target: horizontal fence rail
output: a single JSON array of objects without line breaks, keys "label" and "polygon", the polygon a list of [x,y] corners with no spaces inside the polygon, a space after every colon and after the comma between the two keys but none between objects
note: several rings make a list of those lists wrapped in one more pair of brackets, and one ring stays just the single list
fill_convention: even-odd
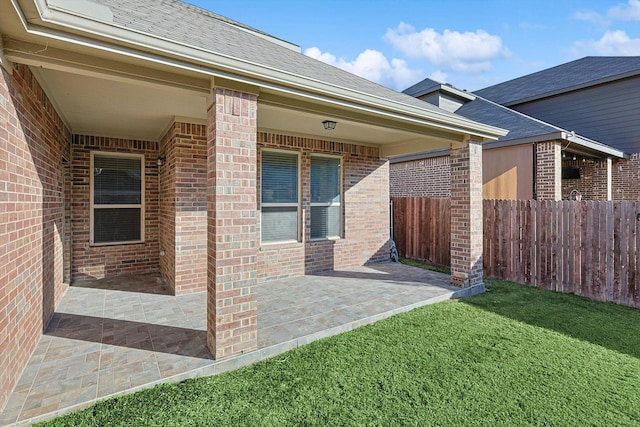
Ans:
[{"label": "horizontal fence rail", "polygon": [[[640,202],[628,201],[539,201],[483,200],[484,228],[484,263],[485,275],[562,292],[573,293],[596,300],[607,301],[640,308],[640,223],[638,217]],[[438,240],[440,252],[445,241],[449,243],[449,238],[442,235],[444,229],[450,232],[447,199],[394,198],[394,237],[400,256],[448,265],[450,260],[439,253],[437,258],[427,249],[433,246],[431,238]],[[437,215],[426,215],[423,206],[432,207],[434,203],[438,208]]]}]

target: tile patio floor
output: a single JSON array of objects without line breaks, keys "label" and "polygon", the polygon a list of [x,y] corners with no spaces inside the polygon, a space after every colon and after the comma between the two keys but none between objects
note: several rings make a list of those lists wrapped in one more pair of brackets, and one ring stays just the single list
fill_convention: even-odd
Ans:
[{"label": "tile patio floor", "polygon": [[99,399],[152,386],[158,383],[220,373],[270,357],[314,340],[349,330],[427,304],[477,293],[480,289],[457,289],[449,286],[449,276],[400,264],[382,263],[363,267],[289,279],[265,281],[258,284],[258,350],[239,356],[214,362],[206,347],[206,294],[202,293],[173,297],[157,275],[134,276],[80,283],[69,288],[32,356],[0,417],[0,425],[24,425],[87,406]]}]

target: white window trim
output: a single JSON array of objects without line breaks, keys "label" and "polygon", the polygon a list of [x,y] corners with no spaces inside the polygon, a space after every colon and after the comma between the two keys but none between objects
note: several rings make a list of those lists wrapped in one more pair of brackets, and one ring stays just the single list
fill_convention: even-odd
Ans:
[{"label": "white window trim", "polygon": [[[340,206],[340,214],[338,235],[332,236],[310,238],[310,241],[339,240],[344,239],[344,209],[342,208],[344,199],[343,172],[343,156],[318,153],[313,153],[310,155],[309,176],[309,190],[311,193],[311,162],[314,157],[318,157],[338,159],[339,161],[339,183],[340,203],[332,202],[327,203],[311,202],[309,207],[320,206],[327,207]],[[311,210],[309,210],[309,215],[311,215]]]},{"label": "white window trim", "polygon": [[[270,246],[297,243],[301,242],[302,219],[301,212],[302,197],[301,190],[301,152],[297,151],[266,148],[261,148],[259,153],[260,165],[260,212],[259,210],[260,218],[260,246]],[[298,199],[297,203],[263,203],[262,200],[263,189],[262,172],[263,168],[262,157],[262,152],[269,152],[282,153],[296,155],[297,159],[297,189]],[[281,240],[273,241],[262,241],[262,207],[297,207],[297,226],[296,239]]]},{"label": "white window trim", "polygon": [[[108,246],[134,244],[145,243],[145,160],[144,155],[138,154],[98,151],[91,151],[90,154],[90,242],[90,246]],[[141,162],[141,204],[136,204],[98,205],[94,204],[94,159],[95,155],[107,157],[139,158]],[[102,208],[140,208],[140,240],[106,242],[94,243],[94,209],[100,209]]]}]

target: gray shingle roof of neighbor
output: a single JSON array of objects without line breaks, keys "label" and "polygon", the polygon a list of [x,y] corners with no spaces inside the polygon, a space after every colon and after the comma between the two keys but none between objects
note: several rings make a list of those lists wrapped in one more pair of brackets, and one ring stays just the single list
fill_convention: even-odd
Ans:
[{"label": "gray shingle roof of neighbor", "polygon": [[[485,99],[476,95],[474,100],[466,102],[455,113],[468,119],[509,130],[508,134],[499,138],[498,141],[507,141],[536,136],[544,135],[564,130],[558,127],[536,119]],[[424,94],[431,93],[440,88],[442,84],[428,78],[404,90],[403,92],[415,96],[420,96]],[[446,85],[454,89],[454,86]]]},{"label": "gray shingle roof of neighbor", "polygon": [[628,56],[624,57],[586,57],[567,63],[485,88],[473,93],[497,103],[510,106],[515,105],[524,101],[531,100],[545,96],[564,92],[617,79],[640,74],[640,56]]},{"label": "gray shingle roof of neighbor", "polygon": [[402,91],[402,92],[411,96],[418,97],[423,95],[434,91],[440,87],[442,84],[429,78],[425,78],[425,79],[417,83]]},{"label": "gray shingle roof of neighbor", "polygon": [[498,141],[505,141],[537,136],[546,135],[554,132],[563,131],[563,129],[539,120],[533,118],[482,98],[478,96],[476,99],[465,104],[456,111],[456,113],[466,118],[510,130],[508,134],[499,138]]},{"label": "gray shingle roof of neighbor", "polygon": [[205,51],[238,59],[242,61],[358,91],[414,107],[437,112],[445,116],[460,117],[407,95],[403,94],[307,56],[290,48],[253,33],[251,28],[201,8],[176,0],[96,0],[97,2],[110,8],[113,14],[113,24],[127,29],[144,33],[163,38],[173,42],[198,48]]}]

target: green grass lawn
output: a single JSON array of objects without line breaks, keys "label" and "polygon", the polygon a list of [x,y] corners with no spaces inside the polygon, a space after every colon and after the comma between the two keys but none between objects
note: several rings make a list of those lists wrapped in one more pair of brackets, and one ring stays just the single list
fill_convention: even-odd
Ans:
[{"label": "green grass lawn", "polygon": [[213,426],[294,425],[340,426],[344,425],[487,426],[640,426],[640,310],[589,301],[583,298],[497,281],[488,281],[488,291],[480,296],[428,306],[344,334],[319,341],[241,370],[217,376],[158,386],[149,390],[104,401],[84,410],[53,420],[45,425],[209,425]]}]

